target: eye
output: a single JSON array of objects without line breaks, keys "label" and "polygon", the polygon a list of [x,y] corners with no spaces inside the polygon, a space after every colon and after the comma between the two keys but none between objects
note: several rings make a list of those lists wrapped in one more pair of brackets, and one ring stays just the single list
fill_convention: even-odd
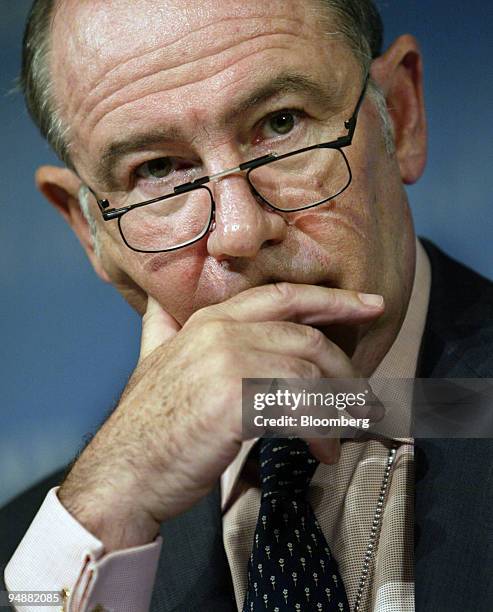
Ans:
[{"label": "eye", "polygon": [[294,113],[290,111],[282,111],[270,116],[267,120],[265,126],[267,130],[272,132],[278,135],[285,135],[291,132],[295,126],[296,118]]},{"label": "eye", "polygon": [[256,145],[260,145],[263,141],[267,141],[271,139],[277,139],[301,135],[299,128],[301,127],[301,122],[305,115],[303,111],[283,109],[264,117],[257,125],[251,142]]},{"label": "eye", "polygon": [[142,178],[151,178],[160,179],[165,178],[174,170],[174,166],[170,158],[166,157],[161,157],[148,161],[137,168],[136,175]]}]

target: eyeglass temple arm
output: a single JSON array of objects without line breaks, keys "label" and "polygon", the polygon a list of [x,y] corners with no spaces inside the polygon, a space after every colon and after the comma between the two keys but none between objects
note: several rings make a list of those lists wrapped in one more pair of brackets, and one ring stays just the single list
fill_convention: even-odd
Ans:
[{"label": "eyeglass temple arm", "polygon": [[94,197],[102,213],[104,210],[110,206],[110,204],[108,200],[104,199],[100,199],[92,188],[86,184],[87,185],[85,185],[88,190]]},{"label": "eyeglass temple arm", "polygon": [[367,72],[362,90],[355,107],[355,109],[350,119],[345,122],[345,126],[349,131],[347,137],[348,139],[352,140],[353,135],[356,127],[357,119],[368,85],[370,77],[369,71]]}]

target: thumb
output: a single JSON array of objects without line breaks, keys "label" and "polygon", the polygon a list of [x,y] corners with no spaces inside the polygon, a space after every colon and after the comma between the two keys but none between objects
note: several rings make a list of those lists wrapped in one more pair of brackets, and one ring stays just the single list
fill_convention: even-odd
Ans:
[{"label": "thumb", "polygon": [[178,322],[162,308],[160,304],[149,294],[147,304],[147,308],[142,320],[142,328],[141,345],[139,361],[142,361],[159,346],[172,339],[181,328]]}]

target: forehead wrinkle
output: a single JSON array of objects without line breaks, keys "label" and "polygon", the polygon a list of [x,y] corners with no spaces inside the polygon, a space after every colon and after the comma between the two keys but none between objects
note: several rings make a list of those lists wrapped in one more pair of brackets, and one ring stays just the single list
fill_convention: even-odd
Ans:
[{"label": "forehead wrinkle", "polygon": [[[90,91],[83,96],[81,103],[73,112],[73,120],[77,122],[78,116],[86,116],[95,112],[101,104],[105,104],[114,95],[128,87],[130,89],[143,82],[147,77],[166,72],[187,67],[197,61],[211,59],[230,49],[231,53],[242,44],[248,44],[258,38],[264,36],[295,33],[299,30],[299,21],[294,18],[288,18],[278,19],[277,24],[273,24],[271,28],[266,28],[265,20],[257,18],[250,20],[249,28],[245,31],[244,23],[241,35],[232,33],[233,26],[229,24],[225,35],[219,36],[216,31],[212,43],[206,46],[206,53],[189,61],[183,61],[186,50],[193,46],[192,38],[200,38],[202,43],[201,51],[204,51],[203,32],[212,26],[208,24],[172,41],[163,48],[159,42],[157,48],[153,47],[117,60],[100,74],[95,75],[88,87]],[[116,82],[120,74],[125,74],[134,65],[138,68],[141,63],[144,69],[137,79],[133,78],[131,82],[121,87]],[[163,63],[163,54],[175,59],[159,70]],[[245,21],[238,18],[224,18],[224,22]],[[108,88],[108,78],[110,82]]]},{"label": "forehead wrinkle", "polygon": [[[198,71],[189,68],[199,62],[204,62],[204,57],[189,64],[181,64],[176,69],[166,70],[160,70],[156,73],[137,80],[123,87],[111,96],[100,103],[98,113],[94,117],[95,109],[85,117],[81,125],[85,125],[90,133],[96,130],[101,121],[114,111],[121,111],[136,102],[140,105],[151,97],[172,89],[176,93],[181,89],[190,85],[198,85],[218,75],[260,53],[289,48],[289,44],[285,41],[276,40],[270,44],[266,41],[265,46],[261,49],[256,48],[248,53],[244,53],[241,58],[237,59],[238,48],[229,54],[223,65],[219,65],[214,59],[215,55],[206,58],[209,63],[209,72],[202,65],[200,72],[201,78],[197,80]],[[175,71],[179,74],[184,65],[188,68],[190,76],[186,79],[181,81],[179,85],[169,84],[163,88],[163,84],[160,82],[153,86],[155,77],[166,72],[172,77]],[[147,80],[152,87],[148,92],[142,84]],[[125,100],[122,104],[114,105],[121,98]],[[252,38],[244,43],[246,47],[252,40]],[[133,96],[123,95],[127,92],[132,92]]]}]

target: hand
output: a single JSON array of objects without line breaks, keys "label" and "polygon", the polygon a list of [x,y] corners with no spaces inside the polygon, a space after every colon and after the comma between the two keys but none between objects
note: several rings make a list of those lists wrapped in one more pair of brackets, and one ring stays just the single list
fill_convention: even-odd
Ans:
[{"label": "hand", "polygon": [[[316,286],[279,283],[250,289],[222,303],[197,311],[182,328],[150,296],[143,324],[140,360],[118,406],[76,462],[59,492],[60,500],[75,517],[103,542],[107,551],[146,543],[155,539],[160,523],[185,511],[212,489],[220,475],[237,454],[242,442],[241,419],[241,379],[258,377],[281,378],[353,378],[357,376],[349,358],[340,348],[312,326],[355,325],[371,322],[383,313],[383,299],[372,305],[362,301],[361,294]],[[337,441],[320,438],[308,440],[313,454],[323,462],[337,461]]]}]

